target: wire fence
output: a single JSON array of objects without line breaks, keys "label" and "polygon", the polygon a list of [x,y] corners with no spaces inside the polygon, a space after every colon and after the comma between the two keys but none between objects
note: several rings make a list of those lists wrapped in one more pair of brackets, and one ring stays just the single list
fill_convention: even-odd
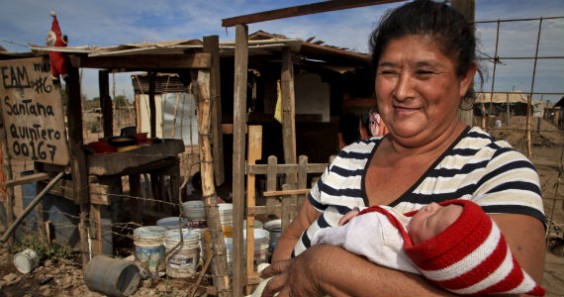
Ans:
[{"label": "wire fence", "polygon": [[[560,36],[564,33],[564,17],[503,20],[475,22],[478,29],[487,30],[486,26],[495,25],[494,36],[487,45],[492,51],[486,51],[478,58],[488,65],[491,81],[483,89],[492,95],[496,92],[516,93],[514,86],[521,85],[528,88],[522,92],[527,96],[527,115],[518,115],[507,112],[505,118],[499,113],[496,118],[504,118],[504,126],[497,127],[491,121],[483,127],[498,138],[507,140],[525,154],[527,147],[523,141],[526,132],[533,131],[533,161],[540,170],[543,196],[548,224],[546,238],[549,249],[555,249],[555,244],[564,242],[564,183],[564,134],[553,118],[547,119],[545,115],[540,115],[544,120],[535,122],[532,118],[532,103],[534,98],[543,101],[550,96],[557,98],[564,95],[563,90],[547,90],[543,83],[539,83],[539,78],[545,79],[551,67],[539,67],[539,61],[549,61],[557,67],[564,64],[564,54],[553,54],[543,51],[543,33],[556,29]],[[182,202],[190,199],[191,192],[188,180],[199,167],[199,155],[191,140],[187,140],[187,149],[181,156],[181,175],[184,179],[181,186],[180,197],[156,197],[151,186],[150,177],[142,177],[142,195],[131,195],[129,191],[127,177],[123,177],[123,192],[109,197],[112,201],[121,201],[121,209],[116,209],[115,220],[97,227],[111,230],[116,242],[126,242],[125,247],[131,247],[133,230],[142,224],[129,219],[127,215],[122,216],[122,211],[143,211],[126,207],[133,201],[144,209],[170,209],[170,216],[182,216]],[[55,234],[47,234],[55,237],[60,234],[67,240],[74,240],[74,244],[78,247],[78,225],[80,215],[68,199],[54,196],[46,199],[33,215],[30,215],[18,229],[16,237],[34,233],[38,229],[45,229],[56,230]],[[537,23],[537,29],[530,43],[534,44],[533,55],[503,55],[504,37],[502,26],[521,23]],[[35,193],[35,184],[14,187],[14,194],[18,198],[13,208],[15,215],[21,214]],[[137,120],[135,110],[117,111],[116,132],[122,128],[135,125]],[[85,119],[86,137],[90,141],[100,138],[101,124],[98,116]],[[11,169],[14,174],[20,175],[33,170],[35,165],[30,161],[13,160]],[[512,63],[520,64],[524,61],[530,62],[529,69],[516,74],[502,68],[512,69]],[[3,197],[0,212],[0,225],[7,229],[6,205]],[[190,117],[189,123],[193,123],[194,109],[188,114],[178,113],[181,118],[180,123],[186,117]],[[164,131],[174,131],[175,127],[164,127]],[[554,101],[546,107],[552,110],[554,106]],[[473,124],[480,125],[481,121],[478,117]],[[59,191],[72,193],[72,189],[63,189]],[[90,195],[105,194],[89,192]],[[508,86],[512,86],[512,90],[504,89]],[[492,103],[489,114],[493,114]],[[176,123],[176,111],[174,120],[169,122]],[[559,117],[563,118],[561,108]],[[553,238],[561,238],[558,242]],[[140,154],[139,158],[146,157]]]}]

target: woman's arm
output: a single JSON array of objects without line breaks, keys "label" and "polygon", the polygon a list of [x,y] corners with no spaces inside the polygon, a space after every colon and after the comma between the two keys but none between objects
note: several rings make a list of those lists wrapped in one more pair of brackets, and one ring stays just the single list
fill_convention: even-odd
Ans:
[{"label": "woman's arm", "polygon": [[329,295],[334,297],[349,296],[367,297],[384,296],[451,296],[449,293],[433,286],[419,275],[412,274],[382,267],[372,263],[341,248],[327,245],[320,245],[311,247],[295,259],[279,263],[283,265],[273,264],[263,272],[262,276],[267,277],[275,275],[268,284],[263,292],[262,297],[273,296],[274,293],[280,290],[278,297],[297,296],[322,296]]},{"label": "woman's arm", "polygon": [[308,199],[305,199],[303,204],[297,216],[283,233],[277,241],[275,250],[274,250],[271,263],[280,260],[289,259],[292,251],[295,245],[300,238],[301,235],[320,214],[311,204]]},{"label": "woman's arm", "polygon": [[542,222],[532,216],[513,214],[496,214],[490,216],[499,227],[507,242],[510,248],[512,253],[520,265],[538,284],[542,283],[544,269],[545,249],[545,230]]}]

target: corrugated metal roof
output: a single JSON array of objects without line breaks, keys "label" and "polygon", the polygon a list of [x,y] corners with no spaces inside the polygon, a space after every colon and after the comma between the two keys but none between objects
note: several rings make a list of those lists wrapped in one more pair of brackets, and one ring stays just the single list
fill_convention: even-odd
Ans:
[{"label": "corrugated metal roof", "polygon": [[[282,35],[269,33],[264,31],[257,31],[249,36],[248,48],[249,56],[262,55],[277,55],[286,47],[290,47],[294,53],[298,53],[312,59],[323,61],[330,63],[329,68],[342,69],[339,71],[346,71],[342,68],[348,65],[348,69],[370,62],[367,54],[354,52],[349,50],[328,45],[324,45],[324,41],[313,41],[313,36],[306,41],[295,38],[288,38]],[[203,42],[200,40],[193,39],[191,40],[184,40],[153,42],[133,43],[128,43],[115,46],[100,47],[94,46],[52,47],[36,45],[30,45],[31,52],[44,53],[54,51],[80,55],[85,55],[88,57],[112,57],[142,55],[174,55],[183,54],[189,52],[200,52],[203,48]],[[234,55],[235,45],[235,41],[225,41],[219,43],[220,55],[224,57]],[[341,67],[335,67],[336,64]]]}]

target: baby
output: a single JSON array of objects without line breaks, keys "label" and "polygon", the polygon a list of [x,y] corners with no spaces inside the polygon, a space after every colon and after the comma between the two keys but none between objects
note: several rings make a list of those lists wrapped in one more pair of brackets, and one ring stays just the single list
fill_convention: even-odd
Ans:
[{"label": "baby", "polygon": [[[490,217],[474,202],[460,199],[429,204],[416,211],[400,214],[389,206],[372,206],[361,211],[357,209],[343,215],[337,227],[330,227],[319,230],[312,240],[312,245],[323,244],[340,246],[379,265],[412,273],[421,274],[436,285],[457,294],[527,294],[542,296],[545,292],[520,266],[512,254],[500,230]],[[251,296],[259,297],[268,280],[263,280]]]},{"label": "baby", "polygon": [[431,203],[418,210],[404,214],[399,214],[390,207],[384,206],[373,206],[360,211],[354,210],[344,215],[338,227],[326,228],[319,231],[312,240],[312,245],[325,244],[340,246],[377,264],[391,268],[414,273],[421,274],[440,287],[457,294],[516,294],[525,293],[533,295],[542,296],[545,292],[520,266],[513,256],[498,227],[488,215],[474,202],[466,200],[450,200],[439,203]]}]

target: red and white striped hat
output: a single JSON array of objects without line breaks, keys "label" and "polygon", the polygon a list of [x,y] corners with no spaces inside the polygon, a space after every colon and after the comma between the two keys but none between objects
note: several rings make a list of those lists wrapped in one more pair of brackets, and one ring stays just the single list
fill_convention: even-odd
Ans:
[{"label": "red and white striped hat", "polygon": [[[474,202],[466,200],[450,200],[438,203],[442,206],[457,204],[463,206],[463,211],[458,219],[438,235],[415,245],[400,221],[393,215],[383,208],[375,206],[364,209],[360,214],[376,211],[385,214],[402,235],[404,242],[403,246],[406,253],[424,277],[438,286],[457,294],[477,295],[482,294],[528,294],[542,297],[546,292],[519,265],[495,222]],[[411,217],[418,211],[414,211],[404,214]]]},{"label": "red and white striped hat", "polygon": [[441,287],[457,294],[520,294],[524,293],[542,297],[546,292],[519,265],[495,222],[474,202],[466,200],[450,200],[439,203],[442,207],[453,203],[465,207],[459,218],[443,232],[432,238],[415,245],[403,229],[405,252],[426,278]]}]

